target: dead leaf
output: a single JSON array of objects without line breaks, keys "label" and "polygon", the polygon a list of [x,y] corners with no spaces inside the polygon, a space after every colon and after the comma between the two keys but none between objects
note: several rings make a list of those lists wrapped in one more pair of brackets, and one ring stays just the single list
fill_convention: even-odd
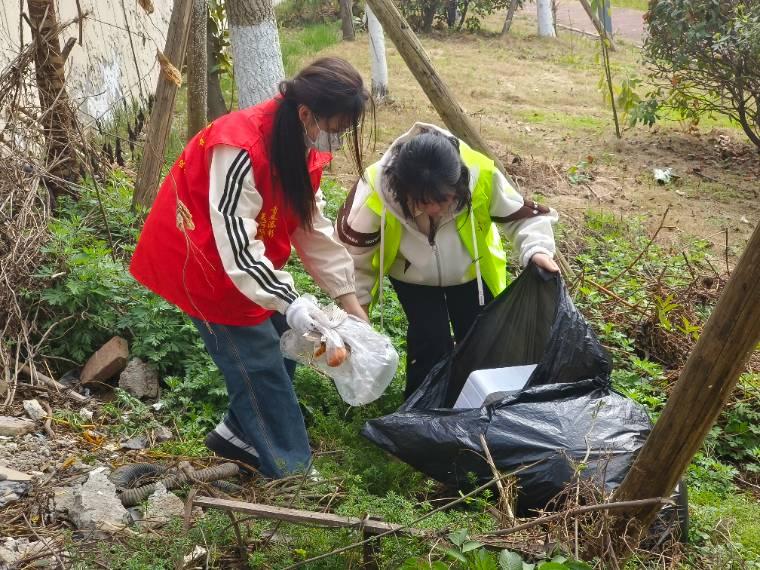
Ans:
[{"label": "dead leaf", "polygon": [[145,12],[150,15],[154,12],[154,6],[152,2],[152,0],[138,0],[138,4],[142,7]]},{"label": "dead leaf", "polygon": [[167,81],[174,83],[179,88],[182,84],[182,77],[180,72],[160,50],[157,50],[157,58],[160,64],[161,71]]}]

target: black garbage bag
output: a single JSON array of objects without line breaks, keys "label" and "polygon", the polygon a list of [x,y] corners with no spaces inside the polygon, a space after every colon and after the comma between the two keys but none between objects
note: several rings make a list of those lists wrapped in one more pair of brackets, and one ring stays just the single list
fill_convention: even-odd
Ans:
[{"label": "black garbage bag", "polygon": [[[393,414],[368,421],[361,432],[365,437],[413,467],[442,482],[460,488],[491,480],[492,473],[482,456],[480,434],[484,435],[497,468],[505,473],[522,468],[517,475],[519,487],[517,507],[519,516],[529,516],[536,509],[541,509],[573,479],[578,463],[586,461],[580,476],[594,479],[609,490],[619,486],[652,427],[644,407],[610,389],[610,358],[581,314],[575,307],[558,274],[548,274],[531,264],[507,289],[485,308],[463,341],[433,369],[419,389]],[[539,363],[523,389],[517,393],[491,396],[480,409],[451,409],[469,375],[473,370]]]}]

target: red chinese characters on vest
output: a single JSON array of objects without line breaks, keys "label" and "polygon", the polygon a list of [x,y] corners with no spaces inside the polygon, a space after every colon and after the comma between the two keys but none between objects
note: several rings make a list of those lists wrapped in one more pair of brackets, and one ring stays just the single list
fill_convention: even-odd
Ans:
[{"label": "red chinese characters on vest", "polygon": [[[277,270],[286,264],[291,252],[290,235],[298,228],[298,220],[285,203],[280,183],[272,174],[269,157],[269,148],[275,113],[282,99],[276,98],[259,105],[225,115],[210,124],[189,142],[163,182],[144,226],[130,265],[130,271],[139,282],[195,318],[221,324],[241,326],[258,324],[271,316],[272,312],[257,305],[240,292],[226,273],[218,252],[210,220],[209,203],[209,170],[213,147],[222,144],[247,150],[251,159],[255,188],[262,198],[262,207],[257,217],[257,239],[264,243],[266,256]],[[307,163],[314,191],[318,188],[323,169],[331,159],[331,154],[311,151]]]}]

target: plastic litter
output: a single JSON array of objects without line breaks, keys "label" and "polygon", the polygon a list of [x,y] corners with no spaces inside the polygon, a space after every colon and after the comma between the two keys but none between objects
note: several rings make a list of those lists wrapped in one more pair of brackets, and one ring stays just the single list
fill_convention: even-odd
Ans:
[{"label": "plastic litter", "polygon": [[[361,432],[365,437],[413,467],[442,482],[460,488],[489,481],[493,475],[483,456],[479,435],[483,434],[497,468],[503,473],[519,469],[517,515],[528,516],[545,507],[575,476],[591,479],[610,491],[621,483],[652,427],[644,407],[610,389],[610,358],[571,299],[558,274],[548,274],[531,264],[510,287],[485,308],[463,341],[433,369],[419,389],[393,414],[368,421]],[[538,363],[525,388],[474,409],[451,409],[470,374],[475,370],[532,364]],[[576,469],[582,461],[586,468]]]},{"label": "plastic litter", "polygon": [[526,383],[536,366],[532,365],[506,367],[473,371],[469,376],[459,396],[454,404],[454,408],[479,408],[485,403],[495,401],[524,388]]},{"label": "plastic litter", "polygon": [[679,177],[674,173],[672,169],[668,167],[663,169],[659,168],[653,168],[653,175],[656,182],[663,185],[668,184],[672,181],[673,178]]},{"label": "plastic litter", "polygon": [[[365,405],[379,398],[387,388],[394,377],[398,364],[399,357],[388,337],[377,332],[367,323],[332,305],[323,310],[325,318],[316,319],[318,331],[303,336],[291,330],[285,332],[281,338],[281,348],[284,355],[302,364],[311,366],[321,371],[333,379],[339,394],[344,401],[353,406]],[[337,366],[330,366],[330,360],[336,348],[345,348],[348,356]]]}]

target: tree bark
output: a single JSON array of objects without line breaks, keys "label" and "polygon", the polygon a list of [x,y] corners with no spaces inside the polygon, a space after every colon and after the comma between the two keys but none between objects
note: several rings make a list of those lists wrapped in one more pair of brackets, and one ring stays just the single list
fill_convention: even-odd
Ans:
[{"label": "tree bark", "polygon": [[424,0],[423,5],[422,13],[423,11],[422,31],[425,33],[430,33],[432,30],[432,26],[434,18],[439,6],[439,0]]},{"label": "tree bark", "polygon": [[207,120],[212,121],[228,112],[220,81],[220,73],[219,68],[221,52],[221,47],[218,39],[213,34],[209,32],[213,24],[210,13],[207,18],[207,35],[206,39],[207,57]]},{"label": "tree bark", "polygon": [[510,30],[513,20],[514,14],[516,10],[518,4],[518,0],[511,0],[503,27],[501,33],[502,36],[506,36]]},{"label": "tree bark", "polygon": [[188,42],[187,67],[188,86],[187,91],[188,120],[187,141],[207,125],[207,90],[208,86],[207,59],[207,27],[208,9],[207,0],[192,0],[191,30]]},{"label": "tree bark", "polygon": [[74,136],[76,119],[65,88],[64,61],[61,50],[55,0],[28,0],[29,17],[32,27],[32,35],[35,42],[35,71],[41,110],[40,120],[42,124],[46,141],[46,168],[49,175],[44,182],[53,200],[64,194],[75,195],[68,183],[78,178],[79,161],[71,142]]},{"label": "tree bark", "polygon": [[539,37],[556,37],[556,35],[553,21],[552,6],[551,0],[536,0],[537,9],[538,31]]},{"label": "tree bark", "polygon": [[[143,153],[135,184],[133,199],[133,208],[138,204],[148,208],[152,203],[158,190],[166,145],[172,122],[176,94],[179,87],[169,76],[162,66],[156,91],[155,102],[152,107]],[[168,29],[164,55],[175,68],[180,69],[185,55],[193,0],[175,0]]]},{"label": "tree bark", "polygon": [[369,44],[371,64],[371,89],[373,97],[378,101],[382,101],[388,94],[388,74],[386,56],[385,40],[383,28],[369,5],[366,5],[367,24],[369,39]]},{"label": "tree bark", "polygon": [[[660,417],[626,477],[614,496],[615,501],[624,501],[670,495],[695,454],[699,449],[731,394],[750,356],[760,340],[760,224],[755,229],[722,294],[711,314],[697,343],[692,351]],[[641,528],[647,528],[656,513],[657,508],[644,508],[631,513],[642,523]]]},{"label": "tree bark", "polygon": [[351,8],[352,0],[339,0],[340,6],[340,11],[342,23],[342,37],[343,41],[355,41],[355,34],[353,22],[353,16]]},{"label": "tree bark", "polygon": [[284,78],[284,71],[277,27],[271,0],[226,0],[227,14],[230,27],[230,39],[233,55],[233,64],[239,95],[238,102],[240,108],[256,105],[276,95],[278,83]]}]

